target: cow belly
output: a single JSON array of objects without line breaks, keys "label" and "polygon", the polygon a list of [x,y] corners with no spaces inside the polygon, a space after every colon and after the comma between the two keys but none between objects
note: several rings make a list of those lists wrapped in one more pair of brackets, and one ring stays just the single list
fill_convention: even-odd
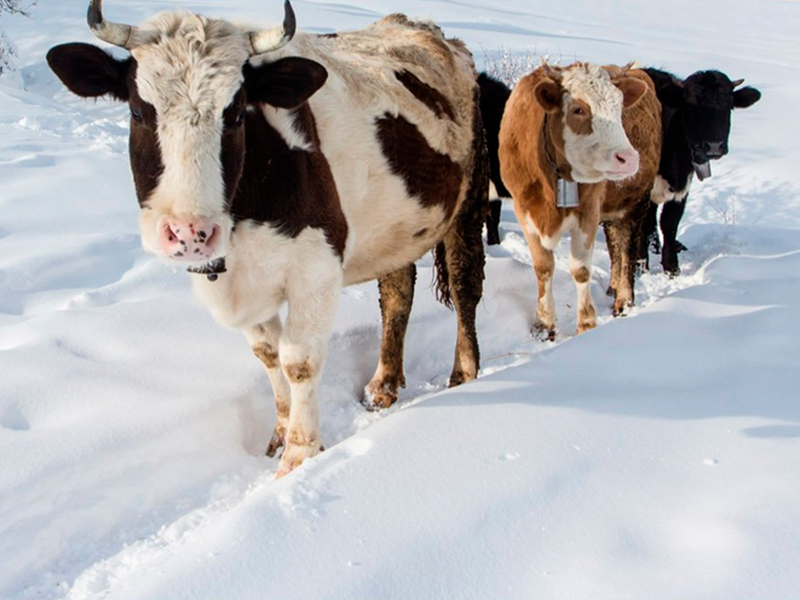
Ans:
[{"label": "cow belly", "polygon": [[445,212],[440,206],[424,208],[414,199],[404,194],[400,197],[387,195],[366,201],[363,210],[347,219],[350,229],[344,269],[344,284],[349,285],[377,278],[414,262],[441,240],[451,223]]}]

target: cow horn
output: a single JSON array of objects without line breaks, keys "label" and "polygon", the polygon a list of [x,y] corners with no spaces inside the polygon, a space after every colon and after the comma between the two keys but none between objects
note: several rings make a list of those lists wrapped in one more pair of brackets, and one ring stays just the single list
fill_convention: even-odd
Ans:
[{"label": "cow horn", "polygon": [[102,13],[102,0],[90,0],[87,16],[88,24],[92,32],[98,39],[129,50],[135,46],[132,42],[136,29],[130,25],[115,23],[110,21],[104,20]]},{"label": "cow horn", "polygon": [[254,32],[251,32],[249,37],[252,48],[253,55],[260,54],[278,49],[290,42],[294,36],[296,29],[296,21],[295,14],[289,0],[285,0],[284,8],[285,12],[284,22],[281,27]]},{"label": "cow horn", "polygon": [[735,88],[739,86],[743,83],[744,83],[744,79],[736,79],[738,80],[732,81],[732,85],[734,89]]},{"label": "cow horn", "polygon": [[541,67],[544,71],[546,75],[555,81],[559,83],[562,79],[562,74],[559,70],[554,68],[549,65],[544,57],[540,57],[541,63]]}]

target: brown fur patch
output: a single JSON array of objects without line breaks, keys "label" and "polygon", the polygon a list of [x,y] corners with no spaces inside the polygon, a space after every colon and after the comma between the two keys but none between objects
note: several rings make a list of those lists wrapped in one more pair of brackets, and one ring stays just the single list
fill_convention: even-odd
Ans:
[{"label": "brown fur patch", "polygon": [[313,369],[307,360],[303,362],[285,365],[284,368],[286,375],[290,382],[295,383],[301,383],[307,381],[313,377],[314,373]]},{"label": "brown fur patch", "polygon": [[582,284],[588,282],[590,278],[590,273],[587,267],[581,267],[572,273],[573,278],[576,283]]},{"label": "brown fur patch", "polygon": [[[273,224],[285,235],[296,237],[308,226],[323,229],[329,243],[338,256],[343,256],[348,230],[329,163],[318,147],[308,151],[290,149],[277,131],[271,127],[259,109],[246,114],[246,142],[244,171],[231,210],[235,222],[246,219]],[[313,115],[306,104],[295,110],[295,127],[316,145],[319,140]]]},{"label": "brown fur patch", "polygon": [[271,369],[279,366],[279,356],[277,350],[271,345],[265,342],[262,342],[252,347],[253,353],[263,362],[266,367]]},{"label": "brown fur patch", "polygon": [[431,148],[417,127],[401,116],[393,117],[387,113],[376,121],[377,134],[380,141],[383,153],[387,159],[394,174],[403,178],[409,195],[417,198],[421,205],[427,208],[438,206],[443,208],[448,218],[452,215],[458,202],[463,175],[461,167],[446,155],[438,152]]},{"label": "brown fur patch", "polygon": [[455,120],[455,113],[451,103],[441,92],[426,84],[413,74],[406,70],[398,72],[395,72],[395,76],[403,85],[406,89],[433,112],[439,118],[446,116],[451,120]]},{"label": "brown fur patch", "polygon": [[590,106],[585,102],[581,100],[573,100],[569,106],[566,121],[571,131],[577,135],[589,135],[593,133],[592,120],[592,114]]},{"label": "brown fur patch", "polygon": [[294,428],[289,433],[287,441],[289,445],[295,446],[316,447],[320,447],[320,443],[317,437],[313,435],[309,435],[308,432],[298,428]]}]

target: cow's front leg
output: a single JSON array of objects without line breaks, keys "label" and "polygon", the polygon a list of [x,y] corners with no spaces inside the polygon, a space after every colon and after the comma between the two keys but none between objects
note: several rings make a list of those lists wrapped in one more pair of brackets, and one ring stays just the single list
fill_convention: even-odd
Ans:
[{"label": "cow's front leg", "polygon": [[282,329],[280,320],[277,316],[244,332],[251,346],[253,353],[261,360],[264,365],[273,390],[276,404],[276,423],[272,437],[268,445],[266,453],[269,457],[274,457],[276,453],[284,444],[286,431],[288,426],[290,412],[291,390],[281,367],[279,356],[279,346]]},{"label": "cow's front leg", "polygon": [[593,249],[599,223],[594,222],[582,223],[580,227],[573,229],[570,236],[570,258],[569,262],[570,272],[576,285],[578,305],[577,316],[577,334],[582,333],[596,326],[596,312],[591,295],[591,282]]},{"label": "cow's front leg", "polygon": [[537,289],[538,297],[535,320],[532,330],[532,334],[543,341],[554,341],[556,333],[556,310],[552,287],[555,265],[553,252],[542,245],[541,240],[538,234],[525,231],[525,235],[527,240],[537,280]]},{"label": "cow's front leg", "polygon": [[[291,390],[291,406],[284,450],[279,465],[278,478],[299,467],[306,458],[313,457],[321,451],[322,446],[319,429],[319,417],[317,401],[317,390],[326,356],[328,343],[342,285],[341,271],[335,270],[338,265],[332,265],[335,275],[322,281],[312,281],[305,277],[298,276],[289,284],[288,297],[289,310],[284,333],[281,337],[279,350],[281,365]],[[324,271],[320,269],[314,272],[318,275]]]},{"label": "cow's front leg", "polygon": [[389,408],[397,399],[398,389],[405,386],[403,367],[404,341],[413,300],[416,277],[416,267],[413,263],[378,279],[383,327],[379,361],[375,374],[365,389],[364,405],[369,409]]}]

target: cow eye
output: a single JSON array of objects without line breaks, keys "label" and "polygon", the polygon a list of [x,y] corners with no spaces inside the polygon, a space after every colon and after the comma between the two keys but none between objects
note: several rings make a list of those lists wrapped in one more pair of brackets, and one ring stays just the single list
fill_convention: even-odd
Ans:
[{"label": "cow eye", "polygon": [[243,110],[237,117],[234,123],[234,126],[237,127],[241,126],[244,122],[245,118],[245,113]]},{"label": "cow eye", "polygon": [[580,116],[585,115],[585,111],[582,107],[578,106],[577,106],[572,109],[572,114]]},{"label": "cow eye", "polygon": [[130,113],[131,111],[131,116],[133,120],[139,123],[143,123],[144,120],[142,114],[137,110],[133,108],[131,108]]}]

